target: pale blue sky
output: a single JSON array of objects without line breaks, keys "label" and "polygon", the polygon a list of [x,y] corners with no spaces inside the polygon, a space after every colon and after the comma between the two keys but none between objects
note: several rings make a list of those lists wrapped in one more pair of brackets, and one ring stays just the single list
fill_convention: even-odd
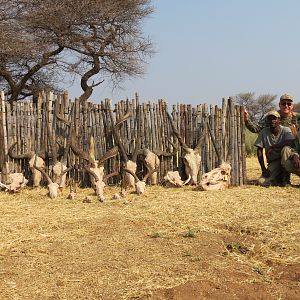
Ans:
[{"label": "pale blue sky", "polygon": [[[98,102],[106,98],[111,98],[114,102],[127,97],[132,98],[137,91],[142,101],[155,101],[162,98],[170,104],[182,103],[191,104],[207,103],[212,104],[220,104],[222,97],[233,96],[241,92],[254,92],[258,95],[266,93],[280,95],[284,93],[292,94],[296,101],[300,101],[300,87],[299,83],[300,67],[300,1],[295,0],[154,0],[155,12],[145,23],[145,33],[151,37],[157,52],[147,66],[146,73],[142,79],[133,79],[123,83],[123,90],[116,90],[103,86],[96,88],[91,98],[93,102]],[[70,88],[70,95],[72,99],[80,95],[80,89]]]}]

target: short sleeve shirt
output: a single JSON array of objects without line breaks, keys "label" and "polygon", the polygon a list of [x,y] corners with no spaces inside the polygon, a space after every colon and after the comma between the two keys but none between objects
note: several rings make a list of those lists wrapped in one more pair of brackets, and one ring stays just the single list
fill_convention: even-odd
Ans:
[{"label": "short sleeve shirt", "polygon": [[294,138],[290,128],[289,127],[285,127],[280,125],[280,130],[278,135],[276,136],[272,134],[269,127],[266,127],[262,129],[259,133],[254,145],[257,147],[264,148],[267,150],[272,146],[286,141],[289,140],[293,140]]}]

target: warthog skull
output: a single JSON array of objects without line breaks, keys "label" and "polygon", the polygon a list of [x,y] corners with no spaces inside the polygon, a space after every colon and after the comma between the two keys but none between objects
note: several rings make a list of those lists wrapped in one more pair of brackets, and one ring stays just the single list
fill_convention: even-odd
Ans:
[{"label": "warthog skull", "polygon": [[221,167],[216,168],[209,172],[204,174],[201,179],[199,186],[199,189],[204,191],[215,190],[221,191],[225,190],[229,187],[231,175],[230,176],[231,170],[231,166],[228,162],[224,162],[219,166]]}]

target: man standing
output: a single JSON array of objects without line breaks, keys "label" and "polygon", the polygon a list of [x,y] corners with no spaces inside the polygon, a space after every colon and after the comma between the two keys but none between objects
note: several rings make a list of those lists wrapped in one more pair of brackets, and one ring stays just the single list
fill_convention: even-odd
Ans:
[{"label": "man standing", "polygon": [[[299,127],[300,123],[300,113],[294,112],[293,111],[293,98],[291,95],[285,94],[280,97],[279,108],[280,108],[278,112],[280,116],[281,125],[286,126],[290,128],[294,136],[296,136],[297,132],[297,128]],[[258,123],[250,121],[248,112],[246,111],[245,110],[244,118],[246,127],[252,132],[255,133],[259,133],[266,125],[264,122],[260,123]]]},{"label": "man standing", "polygon": [[[261,168],[262,174],[258,181],[259,184],[264,186],[275,185],[280,185],[287,186],[289,183],[289,173],[283,168],[281,158],[281,152],[284,146],[289,146],[293,145],[295,139],[289,127],[285,127],[280,125],[280,121],[281,115],[276,111],[271,111],[266,114],[264,118],[266,127],[261,130],[255,142],[255,146],[257,147],[257,155],[259,163]],[[263,150],[264,148],[268,165],[266,168],[263,155]]]}]

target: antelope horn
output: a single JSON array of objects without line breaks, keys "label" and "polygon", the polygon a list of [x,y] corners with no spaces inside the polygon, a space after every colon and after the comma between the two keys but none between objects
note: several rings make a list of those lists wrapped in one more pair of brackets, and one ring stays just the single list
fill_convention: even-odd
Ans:
[{"label": "antelope horn", "polygon": [[96,173],[92,171],[89,167],[84,167],[84,168],[88,173],[94,177],[96,182],[100,181],[99,180],[99,178]]},{"label": "antelope horn", "polygon": [[146,156],[150,151],[150,150],[146,148],[142,148],[144,149],[140,149],[138,152],[138,155],[141,155]]},{"label": "antelope horn", "polygon": [[177,183],[169,177],[168,173],[167,172],[166,176],[168,180],[176,186],[177,186]]},{"label": "antelope horn", "polygon": [[113,172],[107,175],[103,176],[103,180],[107,185],[107,180],[111,177],[119,175],[119,172],[115,171],[117,172]]},{"label": "antelope horn", "polygon": [[109,150],[99,159],[98,164],[99,167],[107,160],[111,158],[116,156],[117,155],[119,150],[118,146],[116,146],[114,147]]},{"label": "antelope horn", "polygon": [[115,142],[119,149],[121,155],[124,161],[126,162],[128,161],[128,157],[126,153],[125,149],[121,142],[120,136],[117,131],[115,126],[113,125],[114,121],[113,120],[113,116],[112,111],[110,107],[108,107],[109,114],[112,126],[112,130],[113,136],[115,140]]},{"label": "antelope horn", "polygon": [[48,183],[49,184],[53,183],[53,182],[50,177],[45,171],[45,170],[41,168],[36,166],[37,159],[37,155],[36,154],[34,163],[33,167],[37,170],[43,174],[46,179]]},{"label": "antelope horn", "polygon": [[57,149],[55,139],[52,133],[52,131],[50,127],[48,111],[48,109],[46,109],[47,114],[46,117],[46,123],[48,134],[49,140],[51,151],[52,158],[53,162],[53,165],[55,165],[57,161]]},{"label": "antelope horn", "polygon": [[115,127],[117,127],[127,119],[132,116],[132,110],[129,108],[126,113],[127,114],[125,114],[119,118],[116,122]]},{"label": "antelope horn", "polygon": [[183,139],[176,128],[171,116],[167,111],[167,115],[169,119],[174,135],[176,136],[180,144],[185,151],[188,151],[189,149],[189,147],[184,143]]},{"label": "antelope horn", "polygon": [[62,177],[73,168],[73,167],[74,166],[70,167],[62,171],[60,175],[60,186],[62,183]]},{"label": "antelope horn", "polygon": [[[70,127],[71,125],[71,121],[66,120],[66,119],[61,116],[55,111],[55,115],[57,119],[64,123],[66,125]],[[72,113],[73,109],[74,105],[71,110]]]},{"label": "antelope horn", "polygon": [[204,134],[206,130],[206,127],[209,125],[208,120],[207,118],[204,122],[203,129],[203,130],[199,139],[195,148],[195,150],[196,148],[199,152],[202,145],[206,135]]},{"label": "antelope horn", "polygon": [[70,146],[75,155],[76,155],[83,159],[87,161],[92,165],[94,166],[95,164],[95,162],[90,155],[90,154],[82,150],[80,150],[76,142],[75,135],[75,131],[72,127],[71,138]]},{"label": "antelope horn", "polygon": [[134,162],[138,161],[137,160],[138,154],[138,152],[141,146],[141,142],[140,125],[140,117],[141,119],[140,112],[140,106],[138,105],[136,110],[137,128],[137,135],[135,147],[133,151],[131,160]]},{"label": "antelope horn", "polygon": [[137,182],[139,182],[140,181],[136,174],[132,171],[126,168],[124,168],[124,171],[128,172],[128,173],[134,177]]},{"label": "antelope horn", "polygon": [[184,185],[189,184],[187,183],[191,180],[191,176],[190,173],[188,179],[182,184]]},{"label": "antelope horn", "polygon": [[149,171],[144,177],[142,181],[146,182],[146,181],[148,178],[149,177],[154,173],[157,172],[157,169],[152,169],[154,170]]},{"label": "antelope horn", "polygon": [[219,163],[221,163],[221,156],[218,150],[215,139],[213,135],[211,127],[209,123],[210,122],[207,122],[207,126],[210,134],[213,145],[216,152],[217,158],[218,156]]},{"label": "antelope horn", "polygon": [[168,152],[157,149],[153,150],[152,152],[158,156],[163,156],[167,157],[174,156],[178,150],[177,146],[169,139],[168,138],[169,143],[173,146],[173,152]]},{"label": "antelope horn", "polygon": [[18,154],[14,154],[13,151],[14,148],[17,143],[16,141],[15,143],[11,145],[8,151],[9,156],[13,159],[22,159],[29,158],[29,159],[33,157],[36,154],[32,151],[30,151],[26,153],[17,155]]}]

